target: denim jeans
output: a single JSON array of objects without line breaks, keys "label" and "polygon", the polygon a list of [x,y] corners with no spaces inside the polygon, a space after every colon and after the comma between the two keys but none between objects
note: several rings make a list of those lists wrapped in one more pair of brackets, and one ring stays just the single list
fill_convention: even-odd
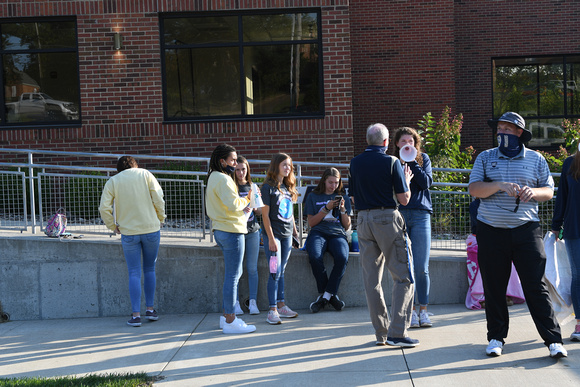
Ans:
[{"label": "denim jeans", "polygon": [[[325,291],[336,296],[342,277],[343,277],[347,266],[349,254],[349,247],[345,236],[341,235],[329,235],[315,230],[311,230],[306,241],[306,249],[309,255],[309,259],[314,277],[316,281],[318,293],[323,294]],[[323,257],[327,249],[334,258],[334,265],[329,278],[323,261]]]},{"label": "denim jeans", "polygon": [[128,269],[129,281],[129,290],[131,302],[132,312],[136,313],[140,312],[141,302],[141,257],[143,261],[144,285],[145,298],[147,307],[154,306],[154,299],[156,283],[155,267],[160,243],[160,231],[151,233],[136,235],[121,235],[122,246]]},{"label": "denim jeans", "polygon": [[571,287],[571,291],[572,301],[574,312],[576,319],[580,319],[580,239],[564,239],[565,243],[571,268],[572,280]]},{"label": "denim jeans", "polygon": [[245,247],[245,241],[244,234],[238,233],[232,233],[218,230],[214,230],[214,236],[217,243],[220,247],[224,255],[224,269],[223,300],[223,308],[225,314],[231,314],[235,313],[235,303],[237,299],[237,290],[239,279],[242,273],[242,266]]},{"label": "denim jeans", "polygon": [[[291,245],[292,237],[279,239],[275,237],[276,244],[278,248],[277,254],[278,262],[278,269],[275,278],[272,278],[272,274],[268,276],[268,282],[267,289],[269,304],[270,307],[276,307],[278,302],[284,302],[284,273],[291,251]],[[266,232],[263,233],[264,249],[268,261],[270,258],[269,242]]]},{"label": "denim jeans", "polygon": [[429,260],[431,241],[431,215],[427,210],[409,209],[399,209],[405,220],[408,234],[411,241],[411,247],[413,256],[415,285],[417,300],[420,305],[427,305],[429,302],[430,280],[429,273]]},{"label": "denim jeans", "polygon": [[249,298],[252,299],[257,300],[258,284],[259,280],[257,267],[259,254],[260,242],[260,230],[251,233],[245,234],[245,251],[246,269],[248,274],[249,292],[250,293]]}]

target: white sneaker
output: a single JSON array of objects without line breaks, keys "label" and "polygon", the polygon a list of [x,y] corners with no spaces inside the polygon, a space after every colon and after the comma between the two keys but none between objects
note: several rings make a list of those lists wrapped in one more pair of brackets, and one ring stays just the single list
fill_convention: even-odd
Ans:
[{"label": "white sneaker", "polygon": [[281,323],[281,321],[280,316],[277,310],[269,310],[267,318],[267,322],[272,325],[282,324]]},{"label": "white sneaker", "polygon": [[232,323],[224,323],[223,330],[223,334],[235,334],[250,333],[255,331],[256,329],[255,325],[248,325],[242,320],[236,317]]},{"label": "white sneaker", "polygon": [[496,357],[501,355],[502,353],[503,344],[502,342],[495,339],[489,340],[489,344],[486,349],[486,354],[489,356],[494,356]]},{"label": "white sneaker", "polygon": [[419,323],[420,327],[431,327],[432,325],[432,323],[429,317],[430,313],[429,313],[425,310],[421,310],[420,312],[419,319]]},{"label": "white sneaker", "polygon": [[240,305],[239,301],[236,301],[235,306],[235,314],[238,315],[243,315],[244,313],[240,306]]},{"label": "white sneaker", "polygon": [[553,343],[549,345],[550,357],[558,359],[558,358],[567,357],[567,352],[566,350],[561,343]]},{"label": "white sneaker", "polygon": [[412,312],[412,316],[410,326],[410,328],[418,328],[420,327],[419,318],[415,309]]},{"label": "white sneaker", "polygon": [[219,328],[222,329],[223,329],[225,322],[226,324],[226,320],[225,316],[221,315],[223,316],[220,316],[219,324]]},{"label": "white sneaker", "polygon": [[250,315],[256,315],[260,313],[260,312],[257,306],[256,300],[252,299],[250,299],[249,302],[249,307]]}]

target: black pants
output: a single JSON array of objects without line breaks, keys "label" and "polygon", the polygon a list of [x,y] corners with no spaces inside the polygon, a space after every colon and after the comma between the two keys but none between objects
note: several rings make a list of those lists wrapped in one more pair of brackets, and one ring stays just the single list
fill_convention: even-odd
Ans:
[{"label": "black pants", "polygon": [[545,344],[562,343],[561,333],[543,277],[546,263],[546,259],[539,222],[530,222],[513,229],[498,228],[492,227],[478,220],[477,226],[478,260],[483,283],[486,306],[487,332],[488,341],[494,339],[501,341],[507,337],[509,325],[509,317],[506,299],[506,292],[511,270],[512,260],[518,273],[529,310],[537,329]]}]

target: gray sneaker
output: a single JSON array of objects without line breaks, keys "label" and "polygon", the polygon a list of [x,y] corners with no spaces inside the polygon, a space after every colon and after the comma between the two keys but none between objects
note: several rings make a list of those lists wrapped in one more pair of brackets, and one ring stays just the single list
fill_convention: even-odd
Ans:
[{"label": "gray sneaker", "polygon": [[281,320],[278,311],[274,310],[269,310],[267,318],[267,322],[272,325],[274,325],[281,324]]},{"label": "gray sneaker", "polygon": [[293,311],[287,306],[286,305],[281,308],[278,309],[279,316],[285,318],[294,318],[298,316],[298,313]]},{"label": "gray sneaker", "polygon": [[418,328],[420,327],[419,318],[415,309],[412,312],[412,316],[410,326],[410,328]]}]

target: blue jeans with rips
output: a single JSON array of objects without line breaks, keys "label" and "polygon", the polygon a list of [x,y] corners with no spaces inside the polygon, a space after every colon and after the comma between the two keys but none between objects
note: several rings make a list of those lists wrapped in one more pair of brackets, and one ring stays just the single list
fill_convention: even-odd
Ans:
[{"label": "blue jeans with rips", "polygon": [[[306,249],[309,255],[309,259],[314,277],[316,281],[318,293],[323,294],[325,291],[336,296],[342,278],[346,270],[349,254],[349,247],[346,237],[342,235],[328,235],[319,231],[311,230],[306,241]],[[323,262],[324,253],[328,250],[334,258],[334,265],[329,277]]]},{"label": "blue jeans with rips", "polygon": [[235,303],[237,299],[237,291],[239,280],[242,274],[242,266],[245,247],[245,241],[244,234],[227,232],[219,230],[214,230],[214,236],[217,243],[220,247],[224,255],[224,273],[223,296],[223,308],[225,314],[231,314],[235,313]]},{"label": "blue jeans with rips", "polygon": [[[291,245],[292,237],[286,237],[288,238],[275,239],[278,249],[277,253],[278,263],[278,269],[275,276],[269,275],[267,289],[269,304],[270,307],[276,307],[278,302],[284,302],[284,273],[291,251]],[[264,243],[264,249],[267,259],[270,259],[269,241],[265,231],[263,239]]]},{"label": "blue jeans with rips", "polygon": [[427,305],[429,302],[430,278],[429,273],[429,260],[431,241],[431,215],[429,211],[416,209],[401,209],[399,210],[404,217],[409,238],[411,241],[411,248],[413,257],[414,269],[415,285],[417,300],[420,305]]},{"label": "blue jeans with rips", "polygon": [[129,279],[129,290],[131,302],[132,312],[136,313],[140,312],[141,302],[141,258],[143,261],[144,285],[145,298],[147,307],[152,307],[154,304],[154,300],[156,281],[155,268],[160,242],[160,231],[151,233],[136,235],[121,235],[122,246],[128,269]]}]

